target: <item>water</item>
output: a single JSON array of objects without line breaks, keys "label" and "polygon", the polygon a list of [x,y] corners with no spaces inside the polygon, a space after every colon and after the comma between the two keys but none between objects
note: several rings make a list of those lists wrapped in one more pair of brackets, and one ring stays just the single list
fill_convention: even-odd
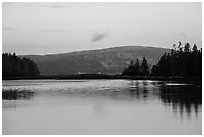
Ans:
[{"label": "water", "polygon": [[200,86],[190,84],[159,81],[137,80],[132,81],[128,80],[13,80],[9,81],[3,81],[3,100],[2,105],[3,109],[2,114],[2,134],[79,134],[112,134],[116,135],[143,134],[202,134],[202,91]]}]

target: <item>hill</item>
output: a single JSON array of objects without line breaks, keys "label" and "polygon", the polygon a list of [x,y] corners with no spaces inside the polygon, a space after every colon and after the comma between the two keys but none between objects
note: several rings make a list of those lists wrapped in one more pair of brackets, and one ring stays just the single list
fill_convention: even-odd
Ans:
[{"label": "hill", "polygon": [[41,73],[41,74],[46,75],[65,75],[81,73],[89,73],[94,74],[92,73],[112,74],[120,74],[123,70],[124,68],[128,66],[131,60],[136,60],[137,57],[140,61],[141,61],[144,56],[147,60],[150,66],[150,67],[157,62],[162,55],[166,52],[170,52],[170,49],[152,47],[138,46],[125,46],[123,47],[116,47],[104,49],[96,50],[92,50],[82,51],[67,53],[60,54],[38,55],[22,55],[19,57],[26,57],[32,59],[38,66]]}]

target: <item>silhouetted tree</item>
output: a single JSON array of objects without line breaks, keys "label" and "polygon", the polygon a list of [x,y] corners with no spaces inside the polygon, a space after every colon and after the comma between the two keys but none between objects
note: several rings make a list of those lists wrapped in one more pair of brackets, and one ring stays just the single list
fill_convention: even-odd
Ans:
[{"label": "silhouetted tree", "polygon": [[138,59],[137,58],[134,66],[134,75],[140,75],[141,73],[140,67],[140,63]]},{"label": "silhouetted tree", "polygon": [[22,58],[17,57],[15,53],[13,53],[13,55],[10,53],[3,53],[2,56],[2,73],[3,77],[12,77],[25,76],[29,76],[33,77],[39,74],[40,73],[38,68],[36,64],[30,59],[29,58],[25,58],[21,59]]},{"label": "silhouetted tree", "polygon": [[186,43],[184,47],[184,52],[190,52],[190,44],[188,43]]},{"label": "silhouetted tree", "polygon": [[127,68],[126,67],[122,73],[122,75],[133,76],[148,75],[149,75],[149,69],[147,61],[144,57],[140,66],[140,62],[137,58],[135,64],[132,60],[130,64]]},{"label": "silhouetted tree", "polygon": [[198,51],[196,44],[195,43],[192,49],[192,51],[197,53]]},{"label": "silhouetted tree", "polygon": [[175,44],[174,44],[170,54],[165,53],[160,59],[156,65],[153,65],[152,69],[151,70],[151,74],[155,76],[155,75],[158,76],[201,76],[202,74],[202,55],[201,48],[199,51],[194,43],[194,46],[191,51],[190,44],[188,43],[186,43],[184,47],[184,52],[182,49],[182,44],[180,41],[179,44],[178,48],[175,48]]},{"label": "silhouetted tree", "polygon": [[145,57],[143,59],[140,67],[141,71],[141,75],[149,75],[149,69],[147,61]]}]

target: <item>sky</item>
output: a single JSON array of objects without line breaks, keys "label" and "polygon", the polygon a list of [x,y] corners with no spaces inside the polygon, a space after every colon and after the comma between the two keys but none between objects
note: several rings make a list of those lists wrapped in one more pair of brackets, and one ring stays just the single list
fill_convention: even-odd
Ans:
[{"label": "sky", "polygon": [[66,3],[53,3],[49,2],[39,3],[30,2],[26,3],[20,2],[15,3],[13,2],[4,2],[2,5],[2,52],[14,52],[17,54],[49,54],[64,53],[76,51],[89,50],[123,46],[149,46],[167,48],[171,48],[174,43],[178,44],[179,40],[183,43],[188,42],[191,44],[196,44],[201,47],[202,35],[202,3],[183,2],[167,3],[169,2],[159,3],[156,2],[152,3],[148,2],[142,3],[136,2],[130,3],[132,2],[121,3],[117,2],[109,3],[91,3],[87,2],[81,3],[77,2],[77,3],[70,2]]}]

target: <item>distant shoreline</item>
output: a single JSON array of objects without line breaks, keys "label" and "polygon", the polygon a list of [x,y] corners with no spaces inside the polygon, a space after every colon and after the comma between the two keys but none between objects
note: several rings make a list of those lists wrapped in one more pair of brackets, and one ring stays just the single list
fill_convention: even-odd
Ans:
[{"label": "distant shoreline", "polygon": [[151,80],[168,81],[174,81],[191,82],[202,83],[202,77],[191,77],[173,76],[131,76],[113,75],[95,74],[78,74],[76,75],[43,75],[32,77],[3,77],[2,80],[29,80],[46,79],[62,80],[66,80],[85,79],[119,79],[136,80]]}]

